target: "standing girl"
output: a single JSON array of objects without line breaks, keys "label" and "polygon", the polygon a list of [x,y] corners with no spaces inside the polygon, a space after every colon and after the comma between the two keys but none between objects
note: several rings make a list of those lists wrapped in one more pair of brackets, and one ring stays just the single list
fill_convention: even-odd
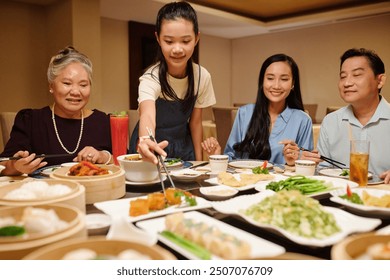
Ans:
[{"label": "standing girl", "polygon": [[[151,158],[156,162],[155,156],[148,149],[153,149],[170,157],[186,160],[202,160],[202,152],[201,143],[203,138],[202,127],[202,109],[216,104],[210,73],[204,68],[192,61],[192,56],[199,39],[197,16],[193,8],[187,2],[173,2],[162,7],[157,16],[155,36],[159,45],[157,57],[157,63],[152,66],[140,77],[139,94],[138,98],[140,119],[131,138],[130,149],[133,154],[137,150],[146,157]],[[169,144],[160,146],[165,149],[165,154],[155,145],[150,143],[147,128],[151,129],[157,141],[167,140]],[[145,141],[144,145],[137,145]]]}]

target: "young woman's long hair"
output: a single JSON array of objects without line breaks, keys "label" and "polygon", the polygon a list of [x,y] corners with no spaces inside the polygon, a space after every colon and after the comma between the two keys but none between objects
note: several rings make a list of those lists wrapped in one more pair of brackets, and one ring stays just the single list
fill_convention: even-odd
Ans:
[{"label": "young woman's long hair", "polygon": [[258,83],[258,91],[254,111],[249,124],[247,132],[243,141],[235,144],[233,148],[242,155],[244,153],[249,153],[249,158],[256,159],[270,160],[271,154],[271,150],[269,142],[270,130],[270,116],[268,110],[269,101],[264,93],[263,84],[266,70],[272,63],[279,62],[285,62],[290,65],[293,81],[293,86],[286,100],[286,106],[296,109],[304,110],[303,105],[300,88],[299,70],[297,65],[292,58],[284,54],[275,54],[266,59],[262,65],[259,76]]},{"label": "young woman's long hair", "polygon": [[[163,96],[174,100],[183,103],[183,107],[185,112],[193,108],[196,99],[195,86],[194,87],[195,82],[194,73],[192,65],[193,61],[192,57],[188,60],[187,64],[188,88],[184,99],[180,99],[169,84],[167,78],[168,66],[161,49],[159,46],[156,59],[159,63],[155,66],[159,68],[159,79]],[[160,35],[162,22],[165,20],[172,20],[183,19],[192,22],[195,35],[197,36],[199,31],[197,16],[195,11],[190,4],[183,2],[173,2],[167,4],[160,9],[157,16],[156,25],[156,32],[158,36]]]}]

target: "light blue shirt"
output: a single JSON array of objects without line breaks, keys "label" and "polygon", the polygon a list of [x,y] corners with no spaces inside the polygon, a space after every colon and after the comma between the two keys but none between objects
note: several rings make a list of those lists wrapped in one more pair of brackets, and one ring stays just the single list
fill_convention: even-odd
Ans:
[{"label": "light blue shirt", "polygon": [[[269,160],[271,163],[284,164],[285,162],[283,155],[283,145],[278,143],[283,140],[293,140],[301,147],[311,150],[313,149],[313,139],[312,122],[310,117],[304,111],[287,107],[277,118],[271,132],[269,140],[271,151],[271,157]],[[240,158],[241,154],[236,152],[233,148],[233,145],[244,140],[254,109],[255,104],[249,104],[239,108],[234,124],[225,148],[224,153],[228,155],[230,160],[241,158],[248,158],[248,155],[243,154]]]},{"label": "light blue shirt", "polygon": [[349,168],[350,156],[350,141],[349,131],[352,130],[353,139],[358,140],[370,140],[369,170],[378,175],[390,169],[390,105],[383,96],[374,114],[366,125],[363,126],[357,119],[353,113],[351,104],[325,116],[321,125],[319,138],[317,147],[320,154],[324,156],[342,162]]}]

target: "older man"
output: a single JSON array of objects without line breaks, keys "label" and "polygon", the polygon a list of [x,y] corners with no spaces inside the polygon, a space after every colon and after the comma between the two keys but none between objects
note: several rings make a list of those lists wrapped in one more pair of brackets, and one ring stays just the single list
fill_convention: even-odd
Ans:
[{"label": "older man", "polygon": [[301,158],[314,160],[320,162],[320,155],[345,163],[348,167],[349,163],[350,140],[370,140],[370,146],[369,170],[380,176],[386,183],[390,183],[390,105],[380,93],[386,79],[385,74],[384,63],[375,52],[363,48],[359,49],[348,49],[341,57],[339,84],[338,84],[340,96],[348,105],[334,112],[327,115],[324,119],[321,126],[319,139],[317,147],[319,151],[307,152],[303,152]]}]

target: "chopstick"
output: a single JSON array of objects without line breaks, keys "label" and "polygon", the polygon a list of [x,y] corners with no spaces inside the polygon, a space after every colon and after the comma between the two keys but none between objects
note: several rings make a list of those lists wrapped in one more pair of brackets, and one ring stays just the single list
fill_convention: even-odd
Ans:
[{"label": "chopstick", "polygon": [[[49,158],[60,157],[73,156],[73,154],[48,154],[50,155],[44,154],[38,154],[40,155],[36,155],[34,159],[41,158]],[[3,161],[14,160],[18,160],[24,157],[16,156],[18,157],[0,157],[0,162]]]},{"label": "chopstick", "polygon": [[[156,153],[156,155],[166,174],[173,188],[176,188],[174,183],[165,164],[164,160],[161,155]],[[164,195],[165,197],[165,187],[162,177],[161,171],[159,166],[157,164],[157,167],[159,174],[162,187]],[[157,143],[157,142],[154,137],[151,130],[147,127],[146,128],[148,132],[149,136],[149,137],[153,142]]]},{"label": "chopstick", "polygon": [[[344,163],[337,161],[327,157],[321,155],[320,158],[321,159],[327,162],[340,169],[345,169],[345,167],[342,167],[337,164],[339,164],[343,166],[347,166]],[[302,147],[300,147],[298,148],[302,151],[309,151],[309,152],[311,151]]]}]

